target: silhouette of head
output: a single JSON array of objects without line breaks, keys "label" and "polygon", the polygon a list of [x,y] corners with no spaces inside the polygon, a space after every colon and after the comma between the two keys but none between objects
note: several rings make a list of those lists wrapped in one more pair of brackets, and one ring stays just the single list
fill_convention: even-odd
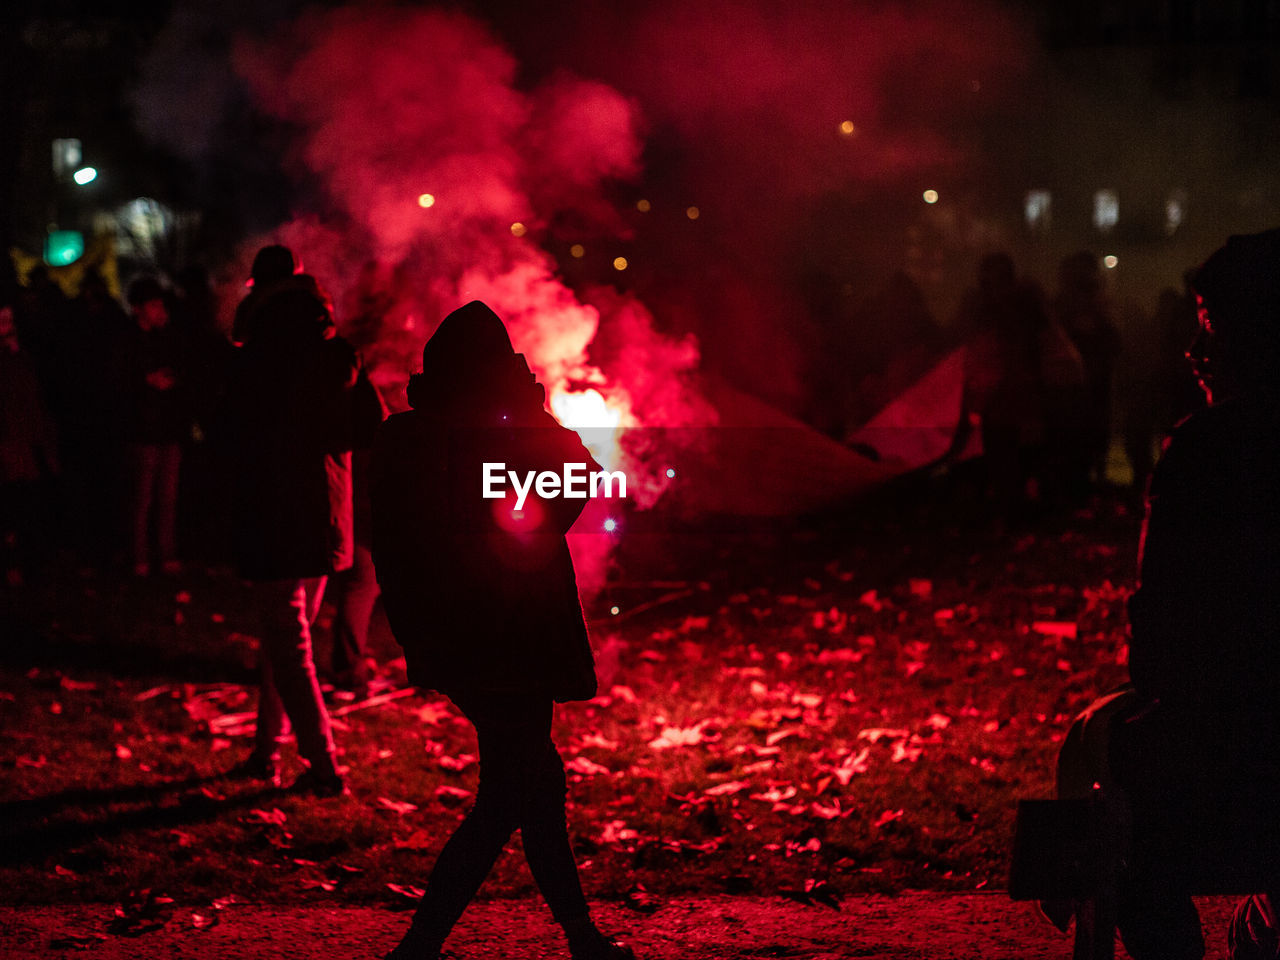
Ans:
[{"label": "silhouette of head", "polygon": [[479,301],[471,301],[447,316],[424,346],[422,373],[411,386],[410,402],[417,407],[423,402],[446,402],[468,398],[473,402],[482,396],[493,402],[509,400],[512,392],[533,384],[523,357],[516,355],[503,321],[486,305]]},{"label": "silhouette of head", "polygon": [[1197,301],[1200,330],[1187,353],[1206,393],[1211,396],[1260,389],[1275,392],[1275,382],[1280,372],[1280,228],[1261,233],[1231,236],[1225,245],[1209,257],[1195,275],[1193,285]]},{"label": "silhouette of head", "polygon": [[474,372],[483,371],[514,355],[514,350],[503,322],[489,307],[480,301],[475,300],[452,312],[446,317],[423,348],[423,374],[430,376],[438,376],[459,368]]},{"label": "silhouette of head", "polygon": [[255,285],[267,284],[284,279],[294,274],[297,268],[294,254],[289,248],[282,245],[270,245],[262,247],[255,256],[251,270],[251,276]]}]

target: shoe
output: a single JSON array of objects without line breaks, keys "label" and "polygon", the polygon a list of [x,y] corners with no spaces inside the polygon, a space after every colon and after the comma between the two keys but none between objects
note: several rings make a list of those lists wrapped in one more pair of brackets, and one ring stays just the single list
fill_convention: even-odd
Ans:
[{"label": "shoe", "polygon": [[296,779],[288,789],[289,794],[307,795],[319,798],[328,798],[350,796],[351,792],[344,778],[336,772],[320,776],[314,769],[308,769]]},{"label": "shoe", "polygon": [[451,951],[443,951],[433,946],[430,941],[425,941],[417,935],[415,930],[411,926],[397,946],[382,957],[382,960],[441,960],[445,957],[457,957]]},{"label": "shoe", "polygon": [[282,785],[282,778],[279,760],[266,759],[252,752],[248,757],[229,770],[225,775],[228,779],[245,780],[260,780],[266,783],[270,788],[279,789]]},{"label": "shoe", "polygon": [[597,933],[595,937],[588,938],[585,943],[570,943],[571,957],[575,960],[636,960],[636,954],[631,947],[602,933]]},{"label": "shoe", "polygon": [[332,680],[332,690],[331,695],[334,700],[348,703],[368,699],[370,692],[369,683],[350,672],[346,672],[335,675]]},{"label": "shoe", "polygon": [[456,955],[432,951],[424,952],[403,941],[389,952],[383,955],[382,960],[439,960],[446,956],[454,956]]}]

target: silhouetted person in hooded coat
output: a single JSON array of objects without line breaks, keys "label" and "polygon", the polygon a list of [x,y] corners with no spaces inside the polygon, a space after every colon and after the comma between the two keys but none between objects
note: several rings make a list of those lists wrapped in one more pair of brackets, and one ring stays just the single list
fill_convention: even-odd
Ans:
[{"label": "silhouetted person in hooded coat", "polygon": [[526,857],[543,896],[566,933],[574,958],[620,960],[633,954],[601,933],[590,919],[566,831],[564,767],[550,736],[553,702],[590,699],[597,692],[594,666],[565,535],[585,505],[585,499],[530,497],[519,512],[511,499],[483,498],[483,463],[505,463],[505,470],[562,472],[565,463],[583,463],[587,472],[600,469],[574,433],[560,426],[544,409],[544,391],[512,346],[501,320],[485,305],[475,300],[447,316],[423,350],[423,374],[412,379],[407,395],[413,410],[393,416],[378,429],[371,474],[374,560],[389,622],[406,655],[409,677],[417,686],[443,691],[475,726],[479,743],[480,783],[474,807],[441,851],[410,929],[391,956],[397,960],[434,957],[515,830],[520,828]]},{"label": "silhouetted person in hooded coat", "polygon": [[[1130,686],[1099,701],[1073,726],[1060,756],[1059,791],[1064,796],[1083,794],[1097,782],[1132,811],[1133,855],[1119,903],[1119,927],[1126,947],[1135,960],[1201,957],[1205,951],[1198,917],[1181,872],[1211,851],[1225,869],[1275,874],[1280,861],[1280,653],[1280,280],[1280,229],[1261,234],[1233,237],[1203,265],[1195,279],[1201,329],[1189,354],[1210,404],[1178,425],[1152,475],[1139,560],[1139,585],[1130,602]],[[1241,904],[1231,930],[1232,957],[1276,957],[1275,897],[1260,895]]]},{"label": "silhouetted person in hooded coat", "polygon": [[341,795],[347,788],[336,766],[336,752],[313,661],[310,628],[317,615],[328,576],[351,567],[353,556],[351,452],[351,392],[359,373],[358,357],[348,343],[335,335],[329,300],[314,279],[300,274],[260,299],[236,362],[228,392],[228,434],[234,454],[233,546],[240,574],[252,583],[262,622],[261,683],[255,748],[234,773],[278,783],[281,746],[292,728],[309,769],[294,785],[297,790],[324,796]]}]

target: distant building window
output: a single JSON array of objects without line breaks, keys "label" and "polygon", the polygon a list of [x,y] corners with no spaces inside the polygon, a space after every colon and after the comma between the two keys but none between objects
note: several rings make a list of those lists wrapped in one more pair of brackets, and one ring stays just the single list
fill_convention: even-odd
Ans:
[{"label": "distant building window", "polygon": [[1180,189],[1172,192],[1165,204],[1165,232],[1167,236],[1172,236],[1181,225],[1185,217],[1187,201],[1187,193]]},{"label": "distant building window", "polygon": [[1024,207],[1026,223],[1031,230],[1040,233],[1048,232],[1051,220],[1051,195],[1048,190],[1036,189],[1028,192],[1025,198]]},{"label": "distant building window", "polygon": [[55,177],[60,179],[69,176],[81,166],[82,154],[82,147],[80,139],[70,138],[53,139],[52,146],[52,167]]},{"label": "distant building window", "polygon": [[1117,194],[1114,190],[1105,189],[1096,191],[1094,197],[1093,223],[1096,228],[1105,233],[1110,231],[1118,223],[1119,215],[1119,203]]}]

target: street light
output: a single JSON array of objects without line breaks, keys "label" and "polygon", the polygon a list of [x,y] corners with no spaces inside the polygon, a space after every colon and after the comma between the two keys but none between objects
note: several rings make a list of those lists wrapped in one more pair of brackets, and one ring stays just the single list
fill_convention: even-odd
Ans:
[{"label": "street light", "polygon": [[90,166],[86,166],[78,169],[73,173],[72,178],[77,185],[85,186],[96,179],[98,174],[96,169]]}]

